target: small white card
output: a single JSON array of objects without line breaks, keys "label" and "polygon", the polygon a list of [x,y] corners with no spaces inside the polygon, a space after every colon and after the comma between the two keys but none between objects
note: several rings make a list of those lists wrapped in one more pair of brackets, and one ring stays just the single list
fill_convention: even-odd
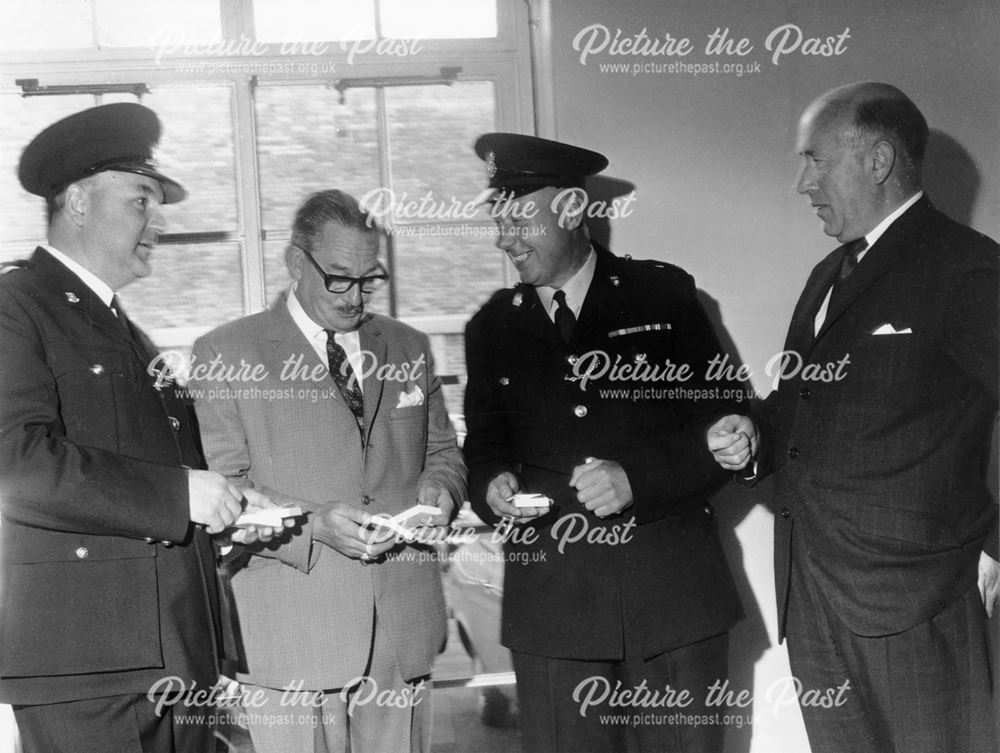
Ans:
[{"label": "small white card", "polygon": [[238,517],[233,526],[237,528],[247,528],[251,526],[281,528],[286,518],[297,517],[303,514],[302,509],[297,506],[288,506],[286,507],[269,508],[250,512],[245,512]]},{"label": "small white card", "polygon": [[540,507],[550,507],[553,503],[552,499],[542,494],[530,493],[517,493],[509,500],[517,508]]},{"label": "small white card", "polygon": [[367,526],[373,531],[372,543],[380,543],[398,535],[407,541],[413,541],[416,536],[415,529],[406,525],[415,518],[427,515],[435,516],[443,513],[440,507],[418,504],[390,518],[387,514],[375,514]]}]

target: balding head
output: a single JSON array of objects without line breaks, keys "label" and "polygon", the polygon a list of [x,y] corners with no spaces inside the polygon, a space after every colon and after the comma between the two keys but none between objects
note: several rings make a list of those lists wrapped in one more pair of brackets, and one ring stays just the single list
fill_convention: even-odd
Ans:
[{"label": "balding head", "polygon": [[901,91],[887,84],[859,83],[838,88],[826,93],[809,105],[799,122],[797,150],[802,159],[802,167],[797,186],[798,191],[809,196],[810,202],[823,223],[824,232],[845,243],[865,235],[921,188],[920,170],[927,142],[927,125],[919,110]]},{"label": "balding head", "polygon": [[807,109],[802,119],[809,117],[828,123],[839,122],[843,125],[842,136],[848,145],[854,147],[869,147],[880,141],[886,141],[895,149],[897,160],[895,171],[904,191],[910,193],[920,188],[921,182],[920,174],[928,140],[929,129],[925,118],[913,102],[901,90],[887,83],[871,82],[860,82],[836,88],[816,99]]}]

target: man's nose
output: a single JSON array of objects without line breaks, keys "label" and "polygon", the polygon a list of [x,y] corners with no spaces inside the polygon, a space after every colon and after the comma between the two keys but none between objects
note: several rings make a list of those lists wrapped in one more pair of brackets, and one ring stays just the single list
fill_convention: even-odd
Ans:
[{"label": "man's nose", "polygon": [[348,302],[353,306],[359,306],[362,301],[362,293],[360,283],[357,283],[352,285],[344,295]]},{"label": "man's nose", "polygon": [[149,210],[149,219],[146,226],[153,231],[158,236],[164,233],[167,226],[165,217],[162,210],[158,205]]},{"label": "man's nose", "polygon": [[814,190],[816,186],[813,172],[808,165],[804,165],[801,169],[796,184],[796,191],[801,194],[806,194]]},{"label": "man's nose", "polygon": [[500,227],[498,230],[498,235],[495,246],[502,251],[507,251],[513,246],[516,239],[515,234],[511,228]]}]

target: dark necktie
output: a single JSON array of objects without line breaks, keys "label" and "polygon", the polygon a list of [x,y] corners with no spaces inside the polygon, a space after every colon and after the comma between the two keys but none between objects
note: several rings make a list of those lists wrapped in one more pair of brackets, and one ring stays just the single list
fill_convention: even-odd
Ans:
[{"label": "dark necktie", "polygon": [[555,313],[555,323],[563,340],[568,343],[570,341],[575,324],[575,317],[572,311],[569,307],[566,301],[566,293],[562,290],[557,290],[554,295],[554,299],[557,304],[557,309]]},{"label": "dark necktie", "polygon": [[861,237],[842,246],[840,250],[843,254],[838,277],[833,284],[827,308],[827,319],[831,311],[835,310],[843,293],[846,281],[857,267],[859,263],[859,256],[868,246],[865,238]]},{"label": "dark necktie", "polygon": [[844,245],[842,248],[844,255],[841,264],[839,279],[841,282],[847,279],[858,265],[860,255],[868,246],[866,239],[862,237]]},{"label": "dark necktie", "polygon": [[343,347],[335,339],[335,333],[330,330],[326,330],[328,338],[327,345],[327,351],[329,370],[345,402],[352,412],[358,424],[359,430],[364,431],[364,411],[363,396],[360,386]]}]

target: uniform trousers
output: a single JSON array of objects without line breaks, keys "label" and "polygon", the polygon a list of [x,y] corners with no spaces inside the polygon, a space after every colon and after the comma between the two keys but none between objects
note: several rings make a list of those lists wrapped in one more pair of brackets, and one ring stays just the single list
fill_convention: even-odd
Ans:
[{"label": "uniform trousers", "polygon": [[719,709],[705,707],[709,687],[727,678],[728,634],[723,634],[646,659],[629,657],[622,661],[588,661],[543,657],[517,651],[511,652],[517,680],[520,728],[524,753],[702,753],[722,751],[725,727]]}]

